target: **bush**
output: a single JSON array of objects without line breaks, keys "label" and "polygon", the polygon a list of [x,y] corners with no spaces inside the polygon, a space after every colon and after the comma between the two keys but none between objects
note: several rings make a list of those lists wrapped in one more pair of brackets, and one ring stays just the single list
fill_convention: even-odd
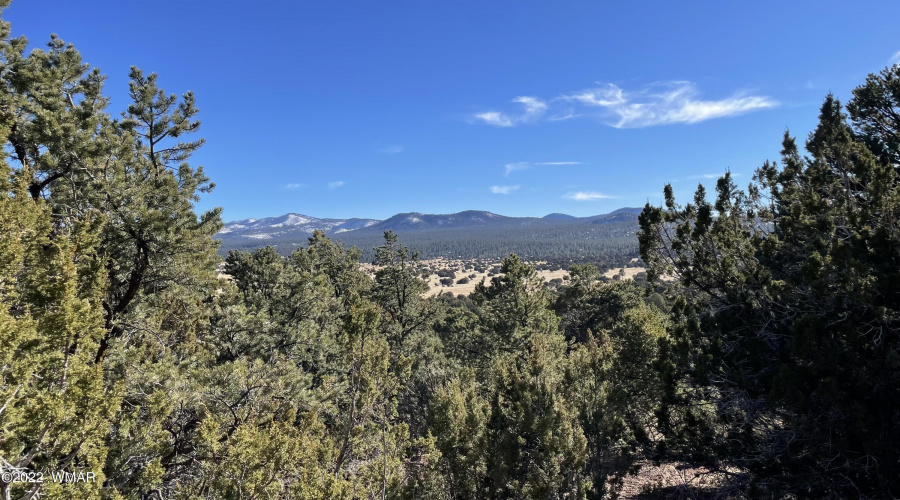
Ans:
[{"label": "bush", "polygon": [[449,269],[441,269],[436,273],[439,277],[455,279],[456,275],[454,271]]}]

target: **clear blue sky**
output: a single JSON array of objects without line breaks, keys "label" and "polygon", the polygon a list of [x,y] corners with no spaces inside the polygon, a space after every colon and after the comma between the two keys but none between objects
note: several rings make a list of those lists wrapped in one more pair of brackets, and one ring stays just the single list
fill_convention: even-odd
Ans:
[{"label": "clear blue sky", "polygon": [[844,101],[868,73],[880,70],[900,53],[900,2],[772,1],[741,2],[457,1],[254,1],[61,1],[15,0],[3,16],[35,46],[42,46],[53,32],[76,45],[88,62],[103,69],[114,115],[127,106],[127,77],[130,64],[159,74],[160,84],[169,92],[195,91],[207,145],[195,158],[218,185],[199,207],[223,206],[225,221],[295,212],[320,217],[386,217],[399,212],[447,213],[478,208],[506,215],[539,216],[555,211],[583,216],[660,200],[663,183],[672,181],[678,197],[687,201],[698,183],[729,168],[744,185],[755,167],[777,155],[785,128],[804,138],[814,124],[818,107],[829,90]]}]

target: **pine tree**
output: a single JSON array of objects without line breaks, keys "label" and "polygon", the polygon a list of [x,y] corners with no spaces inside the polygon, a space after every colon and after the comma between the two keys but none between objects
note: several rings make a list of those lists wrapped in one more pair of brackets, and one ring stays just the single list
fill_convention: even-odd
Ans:
[{"label": "pine tree", "polygon": [[876,74],[869,74],[864,84],[853,90],[853,99],[847,104],[847,110],[862,139],[870,150],[880,158],[881,162],[894,165],[895,169],[900,167],[900,95],[900,65],[896,64]]},{"label": "pine tree", "polygon": [[476,348],[489,357],[498,352],[515,352],[524,349],[533,333],[550,333],[556,331],[558,321],[556,317],[549,309],[551,302],[550,292],[543,286],[543,280],[534,268],[523,261],[516,255],[511,255],[503,260],[501,267],[502,276],[492,278],[491,287],[479,282],[472,295],[472,299],[477,308],[479,319],[486,336],[483,346]]}]

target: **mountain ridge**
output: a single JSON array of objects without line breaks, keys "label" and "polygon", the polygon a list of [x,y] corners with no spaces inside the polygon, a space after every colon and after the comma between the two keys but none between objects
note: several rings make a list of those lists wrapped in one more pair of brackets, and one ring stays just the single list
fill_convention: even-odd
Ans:
[{"label": "mountain ridge", "polygon": [[383,232],[390,230],[398,234],[405,245],[419,252],[422,257],[483,258],[497,259],[512,253],[533,260],[576,262],[593,262],[599,265],[620,265],[637,256],[638,208],[624,207],[608,213],[585,217],[568,216],[561,214],[551,217],[512,217],[481,210],[468,210],[450,214],[427,214],[419,212],[403,212],[383,220],[357,218],[345,219],[321,219],[295,213],[259,219],[247,219],[228,223],[216,236],[221,242],[220,251],[223,255],[232,250],[250,250],[264,246],[271,246],[284,255],[306,245],[311,234],[318,229],[325,231],[330,238],[360,250],[364,259],[373,258],[372,249],[383,242]]},{"label": "mountain ridge", "polygon": [[385,219],[375,219],[363,217],[352,217],[344,219],[325,217],[321,218],[295,212],[289,212],[282,215],[267,217],[244,219],[226,222],[225,227],[220,233],[228,233],[225,229],[235,224],[256,226],[263,222],[286,218],[291,216],[300,217],[314,221],[373,221],[377,223],[384,222],[402,216],[456,217],[471,214],[480,214],[490,217],[500,217],[510,219],[533,219],[586,220],[623,213],[636,214],[640,213],[643,208],[639,207],[622,207],[607,213],[580,217],[559,212],[550,213],[542,217],[532,216],[522,216],[502,215],[486,210],[466,210],[445,214],[428,214],[421,212],[401,212]]},{"label": "mountain ridge", "polygon": [[321,230],[331,234],[337,234],[362,230],[383,232],[387,230],[402,231],[437,230],[473,227],[506,226],[512,224],[524,226],[562,223],[585,222],[604,223],[629,220],[642,210],[636,207],[624,207],[605,214],[583,217],[574,216],[562,213],[553,213],[540,217],[524,217],[506,216],[483,210],[468,210],[447,214],[428,214],[420,212],[408,212],[400,213],[383,220],[367,218],[318,218],[294,212],[272,217],[254,218],[239,220],[226,223],[216,236],[224,240],[248,239],[265,240],[277,237],[281,239],[310,235],[316,230]]},{"label": "mountain ridge", "polygon": [[256,219],[252,218],[226,223],[216,236],[230,235],[223,238],[242,237],[261,240],[270,239],[275,236],[284,236],[305,234],[310,235],[316,230],[322,230],[335,234],[367,227],[380,221],[373,219],[354,218],[344,219],[318,218],[292,212],[279,216]]}]

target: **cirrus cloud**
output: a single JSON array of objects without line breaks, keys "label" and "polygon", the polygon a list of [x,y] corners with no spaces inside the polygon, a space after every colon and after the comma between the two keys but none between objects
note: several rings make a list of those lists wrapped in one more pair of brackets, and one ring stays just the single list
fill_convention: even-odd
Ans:
[{"label": "cirrus cloud", "polygon": [[564,94],[548,101],[533,97],[518,97],[512,100],[525,108],[520,114],[509,114],[497,111],[491,111],[475,114],[475,118],[486,124],[503,127],[513,127],[518,125],[537,122],[549,114],[547,121],[561,121],[581,116],[590,115],[596,116],[609,126],[617,128],[638,128],[663,125],[697,123],[713,119],[741,115],[749,112],[776,107],[780,104],[770,97],[737,92],[726,98],[711,100],[702,98],[695,84],[687,81],[672,81],[658,83],[636,90],[627,90],[611,83],[596,87]]},{"label": "cirrus cloud", "polygon": [[565,166],[582,165],[582,162],[572,161],[557,161],[555,162],[525,162],[509,163],[504,165],[504,175],[508,177],[514,171],[526,170],[532,166]]},{"label": "cirrus cloud", "polygon": [[490,112],[477,113],[473,117],[487,124],[500,127],[512,127],[516,125],[512,120],[502,113],[490,111]]},{"label": "cirrus cloud", "polygon": [[516,190],[518,190],[520,186],[516,185],[510,186],[491,186],[490,191],[495,194],[500,194],[507,195],[511,193]]},{"label": "cirrus cloud", "polygon": [[513,172],[519,170],[524,170],[529,167],[530,163],[526,162],[519,162],[517,163],[513,163],[505,164],[504,167],[505,171],[504,175],[509,176]]},{"label": "cirrus cloud", "polygon": [[490,125],[501,127],[513,127],[523,123],[532,123],[538,120],[544,113],[548,107],[547,103],[535,97],[529,96],[519,96],[511,100],[511,102],[523,105],[524,110],[520,114],[511,115],[495,111],[490,111],[474,114],[473,118]]},{"label": "cirrus cloud", "polygon": [[898,51],[890,58],[889,63],[891,65],[900,64],[900,51]]},{"label": "cirrus cloud", "polygon": [[614,196],[606,195],[599,192],[591,191],[580,191],[576,192],[569,192],[562,197],[565,199],[576,201],[595,201],[603,199],[610,199],[615,198]]}]

